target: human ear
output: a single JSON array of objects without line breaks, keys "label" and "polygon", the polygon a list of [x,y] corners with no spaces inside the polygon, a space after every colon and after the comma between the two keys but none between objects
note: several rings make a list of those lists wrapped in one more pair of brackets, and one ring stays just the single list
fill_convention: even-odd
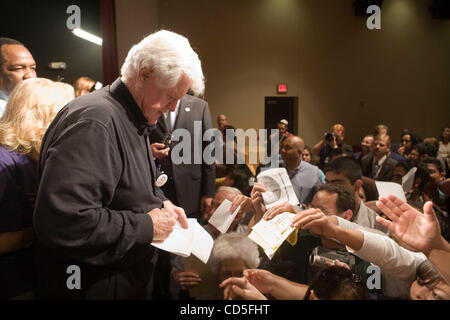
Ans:
[{"label": "human ear", "polygon": [[353,217],[353,213],[351,209],[349,209],[347,210],[340,215],[340,216],[346,220],[351,221],[352,217]]},{"label": "human ear", "polygon": [[140,69],[138,73],[138,79],[144,82],[149,78],[150,78],[151,70],[145,67],[144,67]]},{"label": "human ear", "polygon": [[361,189],[363,182],[361,179],[357,179],[354,183],[353,185],[354,187],[355,192],[358,192],[358,194],[360,189]]}]

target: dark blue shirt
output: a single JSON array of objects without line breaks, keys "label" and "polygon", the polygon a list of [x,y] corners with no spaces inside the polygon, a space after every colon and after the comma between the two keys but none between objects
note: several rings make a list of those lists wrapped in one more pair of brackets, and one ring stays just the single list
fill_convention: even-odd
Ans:
[{"label": "dark blue shirt", "polygon": [[[9,151],[5,147],[0,145],[0,233],[13,232],[32,226],[32,218],[37,178],[37,164],[29,156]],[[7,299],[25,292],[31,289],[33,270],[33,266],[32,253],[30,248],[24,248],[17,251],[0,255],[0,299]]]}]

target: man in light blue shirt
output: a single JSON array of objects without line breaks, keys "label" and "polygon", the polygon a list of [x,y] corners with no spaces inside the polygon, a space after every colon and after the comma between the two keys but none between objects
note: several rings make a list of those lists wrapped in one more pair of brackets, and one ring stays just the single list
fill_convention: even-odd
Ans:
[{"label": "man in light blue shirt", "polygon": [[8,100],[9,95],[17,84],[22,81],[29,78],[36,78],[36,63],[28,49],[21,43],[13,39],[2,37],[0,40],[0,118],[3,114]]},{"label": "man in light blue shirt", "polygon": [[301,160],[304,147],[304,143],[303,139],[297,136],[291,135],[284,140],[280,150],[282,161],[279,166],[286,168],[288,174],[299,202],[303,204],[309,204],[317,190],[322,184],[318,167],[314,166],[307,162]]}]

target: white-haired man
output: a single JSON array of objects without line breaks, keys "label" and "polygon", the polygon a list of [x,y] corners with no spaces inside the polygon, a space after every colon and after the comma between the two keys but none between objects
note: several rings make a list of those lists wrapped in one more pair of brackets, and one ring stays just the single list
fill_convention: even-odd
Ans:
[{"label": "white-haired man", "polygon": [[37,195],[34,222],[37,239],[37,298],[114,299],[138,299],[146,297],[147,285],[151,277],[153,250],[150,242],[164,240],[170,235],[177,220],[187,229],[187,220],[183,209],[173,205],[155,185],[156,172],[148,136],[161,114],[173,109],[190,88],[196,95],[204,91],[204,80],[200,61],[186,38],[168,31],[159,31],[145,38],[130,50],[121,71],[122,77],[109,86],[74,100],[62,109],[48,130],[43,142],[39,168],[40,182]]}]

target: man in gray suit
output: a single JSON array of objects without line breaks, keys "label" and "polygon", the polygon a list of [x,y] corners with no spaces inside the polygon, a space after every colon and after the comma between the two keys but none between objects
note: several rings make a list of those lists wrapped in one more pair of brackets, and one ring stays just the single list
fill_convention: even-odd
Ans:
[{"label": "man in gray suit", "polygon": [[[161,171],[168,176],[168,181],[161,187],[165,194],[173,203],[180,206],[185,210],[187,217],[192,218],[201,219],[202,213],[211,203],[215,190],[215,164],[205,164],[203,157],[203,151],[210,142],[203,142],[203,136],[204,132],[212,127],[212,125],[208,103],[202,99],[189,95],[185,95],[180,101],[175,111],[166,113],[159,118],[156,128],[151,133],[152,150]],[[172,132],[178,129],[184,129],[188,131],[191,139],[190,144],[191,157],[189,163],[174,164],[172,161],[174,157],[178,157],[178,154],[172,155],[171,150],[179,143],[183,143],[182,138],[180,141],[171,141]],[[201,159],[195,159],[195,150],[201,151]],[[197,127],[202,129],[194,134],[195,121],[197,123]],[[163,144],[165,138],[166,140],[166,145]],[[167,144],[167,140],[172,142]]]},{"label": "man in gray suit", "polygon": [[[188,218],[196,218],[200,223],[204,210],[210,206],[215,192],[215,164],[205,164],[203,157],[203,151],[210,142],[203,142],[203,133],[212,127],[208,103],[202,99],[186,94],[179,102],[174,110],[161,115],[154,130],[152,130],[150,137],[152,145],[152,151],[160,171],[168,176],[168,180],[161,188],[168,199],[184,209]],[[158,251],[158,259],[154,272],[159,275],[151,289],[152,299],[171,299],[169,285],[170,281],[171,259],[169,252]],[[173,148],[180,143],[186,143],[183,139],[190,138],[189,149],[191,156],[185,159],[183,152],[172,154]],[[184,129],[178,131],[183,137],[178,141],[172,140],[172,134],[178,129]],[[176,164],[172,161],[179,162],[180,155],[184,159],[180,164]]]}]

